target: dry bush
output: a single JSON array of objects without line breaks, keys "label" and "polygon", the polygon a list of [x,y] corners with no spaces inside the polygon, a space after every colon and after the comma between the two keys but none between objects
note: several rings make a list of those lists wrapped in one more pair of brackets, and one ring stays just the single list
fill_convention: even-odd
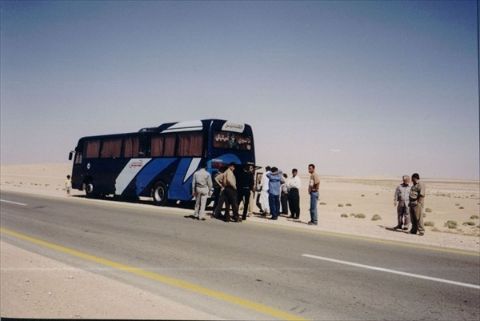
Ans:
[{"label": "dry bush", "polygon": [[453,229],[457,228],[457,223],[456,221],[448,220],[449,221],[445,222],[444,226],[450,228],[448,229]]},{"label": "dry bush", "polygon": [[469,218],[472,219],[479,219],[479,216],[477,215],[473,215]]},{"label": "dry bush", "polygon": [[343,207],[345,205],[341,204],[336,205],[339,207]]},{"label": "dry bush", "polygon": [[348,215],[344,213],[342,213],[341,216],[343,218],[348,218]]},{"label": "dry bush", "polygon": [[429,213],[433,211],[431,210],[433,209],[427,208],[426,207],[425,212]]},{"label": "dry bush", "polygon": [[366,217],[363,213],[357,213],[359,214],[355,214],[355,218],[361,218],[362,219]]},{"label": "dry bush", "polygon": [[467,222],[463,222],[462,225],[469,226],[474,226],[475,224],[475,222],[471,221],[465,221]]},{"label": "dry bush", "polygon": [[353,205],[350,203],[346,203],[345,206],[351,207]]},{"label": "dry bush", "polygon": [[426,221],[424,224],[424,226],[428,226],[433,227],[435,225],[433,221]]},{"label": "dry bush", "polygon": [[381,216],[377,214],[376,214],[372,216],[371,220],[373,221],[382,220]]}]

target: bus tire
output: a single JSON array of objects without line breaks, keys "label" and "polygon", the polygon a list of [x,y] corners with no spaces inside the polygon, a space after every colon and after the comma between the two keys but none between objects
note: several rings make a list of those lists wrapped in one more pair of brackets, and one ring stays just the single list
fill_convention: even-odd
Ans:
[{"label": "bus tire", "polygon": [[167,200],[168,190],[166,186],[163,182],[157,182],[152,189],[152,195],[153,201],[155,205],[160,205],[162,206],[167,204]]},{"label": "bus tire", "polygon": [[93,198],[97,196],[94,192],[94,186],[92,182],[84,182],[83,185],[83,189],[85,192],[87,198]]}]

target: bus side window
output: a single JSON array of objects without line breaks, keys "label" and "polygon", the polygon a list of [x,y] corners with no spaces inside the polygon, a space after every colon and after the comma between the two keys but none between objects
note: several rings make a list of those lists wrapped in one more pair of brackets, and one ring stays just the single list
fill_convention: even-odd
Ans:
[{"label": "bus side window", "polygon": [[99,156],[100,144],[100,140],[94,140],[90,141],[87,141],[85,144],[85,148],[84,153],[86,158],[98,158]]},{"label": "bus side window", "polygon": [[150,143],[151,149],[151,156],[154,157],[159,157],[163,156],[164,146],[164,136],[152,136],[151,139],[151,145]]},{"label": "bus side window", "polygon": [[203,132],[194,132],[192,133],[178,134],[178,144],[177,155],[180,157],[201,157],[203,149]]},{"label": "bus side window", "polygon": [[139,138],[137,137],[128,137],[124,139],[124,155],[122,155],[126,158],[130,158],[137,157],[139,156]]},{"label": "bus side window", "polygon": [[150,141],[149,137],[145,136],[141,136],[139,139],[139,157],[149,157],[150,155],[150,149],[151,149],[150,145]]},{"label": "bus side window", "polygon": [[120,157],[121,153],[122,140],[120,139],[105,139],[103,142],[100,155],[101,158],[116,158]]},{"label": "bus side window", "polygon": [[173,157],[176,155],[175,154],[176,134],[168,134],[166,136],[165,134],[164,145],[163,156],[166,157]]}]

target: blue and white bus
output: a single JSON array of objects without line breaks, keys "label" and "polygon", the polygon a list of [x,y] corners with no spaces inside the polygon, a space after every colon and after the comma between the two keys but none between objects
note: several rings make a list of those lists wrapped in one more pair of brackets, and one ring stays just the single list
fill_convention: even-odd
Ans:
[{"label": "blue and white bus", "polygon": [[[125,198],[152,197],[156,204],[163,205],[170,201],[192,201],[192,174],[203,164],[207,165],[207,170],[214,175],[216,171],[232,162],[240,165],[255,164],[254,140],[251,126],[224,120],[208,119],[203,120],[167,123],[151,128],[143,128],[137,132],[109,135],[83,137],[79,140],[74,152],[72,175],[72,188],[85,191],[87,197],[99,197],[109,195]],[[73,151],[68,158],[73,159]]]}]

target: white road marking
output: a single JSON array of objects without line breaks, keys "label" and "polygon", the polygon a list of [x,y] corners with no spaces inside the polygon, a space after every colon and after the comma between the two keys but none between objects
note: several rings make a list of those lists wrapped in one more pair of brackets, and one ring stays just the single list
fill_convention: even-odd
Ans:
[{"label": "white road marking", "polygon": [[454,281],[449,280],[410,273],[383,268],[367,265],[351,262],[313,255],[307,254],[302,254],[303,257],[306,257],[326,261],[341,264],[372,270],[389,273],[410,277],[415,278],[433,281],[443,283],[455,285],[469,288],[478,289],[480,290],[480,285],[466,283]]},{"label": "white road marking", "polygon": [[0,202],[8,203],[11,204],[23,206],[27,206],[27,204],[23,203],[16,202],[12,201],[4,200],[5,199],[0,199]]}]

